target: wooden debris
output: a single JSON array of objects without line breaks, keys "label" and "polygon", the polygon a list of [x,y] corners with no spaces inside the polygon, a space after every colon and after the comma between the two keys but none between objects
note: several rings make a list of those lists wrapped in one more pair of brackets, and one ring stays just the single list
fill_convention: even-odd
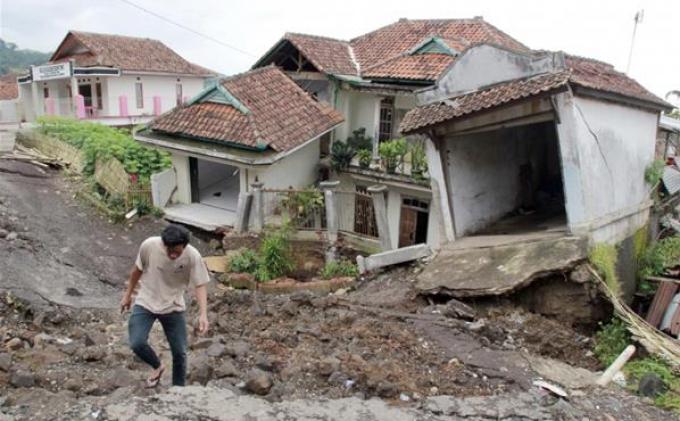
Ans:
[{"label": "wooden debris", "polygon": [[661,322],[666,311],[677,291],[680,285],[668,282],[662,282],[659,286],[656,292],[649,310],[646,317],[647,322],[654,327],[658,327]]},{"label": "wooden debris", "polygon": [[590,266],[588,266],[589,271],[594,278],[598,280],[602,289],[613,305],[616,313],[626,324],[629,331],[635,340],[641,344],[649,353],[658,355],[670,364],[674,372],[680,372],[680,341],[679,341],[668,336],[656,329],[633,311],[617,296],[612,292],[599,274]]}]

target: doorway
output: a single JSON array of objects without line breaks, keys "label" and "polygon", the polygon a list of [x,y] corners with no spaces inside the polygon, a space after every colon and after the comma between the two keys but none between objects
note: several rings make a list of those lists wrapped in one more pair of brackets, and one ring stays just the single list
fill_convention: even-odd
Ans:
[{"label": "doorway", "polygon": [[194,203],[200,203],[218,208],[235,212],[240,191],[240,171],[238,167],[220,163],[189,157],[191,184],[191,198]]},{"label": "doorway", "polygon": [[429,202],[415,198],[404,197],[402,201],[400,217],[399,238],[399,248],[418,244],[427,243],[427,236],[429,217]]}]

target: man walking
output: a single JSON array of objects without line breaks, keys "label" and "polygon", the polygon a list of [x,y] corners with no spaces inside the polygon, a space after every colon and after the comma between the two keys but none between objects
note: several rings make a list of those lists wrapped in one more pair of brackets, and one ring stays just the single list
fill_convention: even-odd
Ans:
[{"label": "man walking", "polygon": [[137,356],[154,368],[146,382],[148,387],[155,387],[159,383],[165,367],[148,343],[148,335],[155,321],[159,319],[171,349],[172,359],[172,385],[184,386],[186,375],[186,357],[187,339],[184,294],[190,283],[194,284],[196,297],[199,307],[198,333],[203,334],[208,331],[207,306],[207,284],[210,279],[207,269],[198,250],[189,244],[189,231],[183,227],[178,225],[169,225],[163,231],[160,237],[150,237],[141,244],[135,264],[130,274],[128,285],[120,304],[121,312],[131,309],[132,295],[137,285],[140,285],[128,324],[130,346]]}]

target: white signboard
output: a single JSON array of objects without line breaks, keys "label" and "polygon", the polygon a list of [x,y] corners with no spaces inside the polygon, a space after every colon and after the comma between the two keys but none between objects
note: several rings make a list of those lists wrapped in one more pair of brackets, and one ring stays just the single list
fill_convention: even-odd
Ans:
[{"label": "white signboard", "polygon": [[32,77],[33,81],[52,80],[52,79],[71,78],[71,62],[63,62],[65,63],[53,64],[51,65],[35,66],[32,69]]}]

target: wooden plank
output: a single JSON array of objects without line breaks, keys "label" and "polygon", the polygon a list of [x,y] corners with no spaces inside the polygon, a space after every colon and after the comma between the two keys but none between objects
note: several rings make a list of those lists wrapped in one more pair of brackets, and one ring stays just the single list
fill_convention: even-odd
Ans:
[{"label": "wooden plank", "polygon": [[646,317],[646,321],[651,325],[657,328],[661,322],[664,314],[680,285],[668,282],[662,282],[659,286]]}]

